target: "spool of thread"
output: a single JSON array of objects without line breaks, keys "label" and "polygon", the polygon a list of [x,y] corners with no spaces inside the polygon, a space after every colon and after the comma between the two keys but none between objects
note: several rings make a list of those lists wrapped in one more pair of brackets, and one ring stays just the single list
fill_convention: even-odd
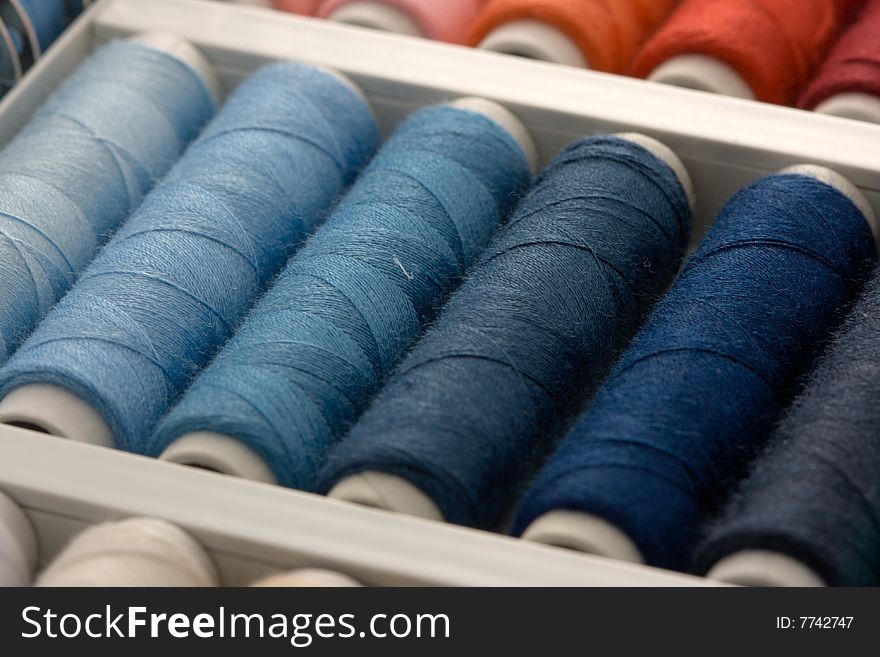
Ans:
[{"label": "spool of thread", "polygon": [[661,302],[577,425],[573,428],[525,496],[514,528],[528,539],[678,570],[688,565],[701,523],[722,505],[729,489],[770,433],[778,411],[823,340],[875,257],[876,222],[860,192],[828,169],[806,166],[765,178],[743,189],[728,203],[669,293]]},{"label": "spool of thread", "polygon": [[131,518],[125,520],[94,525],[77,535],[37,579],[36,586],[44,587],[219,587],[219,578],[211,558],[191,536],[177,526],[162,520],[151,518]]},{"label": "spool of thread", "polygon": [[626,73],[639,48],[681,0],[492,0],[480,14],[470,30],[469,43],[484,49],[612,73]]},{"label": "spool of thread", "polygon": [[193,47],[176,37],[156,34],[105,46],[79,67],[0,154],[0,298],[0,363],[4,362],[48,310],[61,297],[105,240],[141,201],[154,182],[165,173],[212,113],[214,106],[210,67]]},{"label": "spool of thread", "polygon": [[714,578],[746,585],[802,586],[827,584],[835,586],[880,586],[880,490],[877,483],[880,470],[880,448],[877,441],[880,423],[876,397],[880,376],[877,317],[880,312],[880,275],[876,272],[803,391],[777,429],[769,450],[763,454],[719,520],[710,528],[695,560],[700,571]]},{"label": "spool of thread", "polygon": [[289,572],[270,576],[253,583],[251,587],[264,588],[325,588],[362,587],[360,583],[344,574],[322,569],[300,569]]},{"label": "spool of thread", "polygon": [[321,490],[331,490],[332,497],[391,510],[495,530],[541,459],[598,385],[650,306],[675,275],[688,242],[690,180],[681,162],[668,148],[640,134],[582,139],[563,151],[541,176],[531,194],[520,204],[507,229],[500,233],[418,346],[410,354],[345,439],[334,450],[323,473]]},{"label": "spool of thread", "polygon": [[179,405],[165,418],[144,451],[171,460],[253,478],[263,462],[271,472],[259,478],[310,491],[328,449],[360,414],[392,368],[418,336],[485,245],[531,177],[526,151],[534,150],[521,123],[498,104],[478,99],[465,99],[449,105],[426,109],[412,116],[395,133],[322,228],[289,264],[224,350],[192,385]]},{"label": "spool of thread", "polygon": [[0,587],[22,587],[31,585],[37,560],[37,542],[32,526],[22,510],[6,495],[0,492]]},{"label": "spool of thread", "polygon": [[380,136],[369,106],[351,84],[335,74],[294,63],[278,63],[261,69],[245,81],[163,181],[99,255],[70,291],[0,372],[0,415],[69,438],[133,449],[139,447],[194,375],[229,337],[251,305],[372,154]]},{"label": "spool of thread", "polygon": [[314,15],[318,8],[321,4],[322,0],[274,0],[274,5],[277,9],[293,13],[311,16]]},{"label": "spool of thread", "polygon": [[779,104],[792,104],[853,10],[863,0],[814,0],[810,2],[799,0],[685,0],[639,53],[634,66],[635,75],[668,84]]},{"label": "spool of thread", "polygon": [[463,44],[469,27],[486,0],[446,0],[441,3],[434,0],[324,0],[316,12],[317,16],[340,22],[386,31],[415,36],[423,36],[434,40]]},{"label": "spool of thread", "polygon": [[66,0],[16,0],[24,11],[27,19],[30,23],[40,48],[38,55],[49,48],[70,22],[71,18],[68,12]]},{"label": "spool of thread", "polygon": [[839,40],[798,103],[801,107],[823,113],[854,119],[880,123],[880,0],[869,0],[857,20]]}]

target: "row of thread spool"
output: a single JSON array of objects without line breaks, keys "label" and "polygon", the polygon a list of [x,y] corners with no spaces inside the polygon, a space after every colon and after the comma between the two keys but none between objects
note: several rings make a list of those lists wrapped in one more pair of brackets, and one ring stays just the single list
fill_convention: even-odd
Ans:
[{"label": "row of thread spool", "polygon": [[[8,496],[0,494],[0,587],[18,587],[34,585],[44,587],[219,587],[222,581],[212,558],[198,541],[181,528],[160,519],[137,517],[94,525],[78,533],[41,572],[36,573],[39,553],[37,537],[26,515]],[[358,582],[340,573],[314,568],[304,568],[276,574],[256,580],[250,585],[260,587],[339,587],[360,586]]]},{"label": "row of thread spool", "polygon": [[[162,177],[216,110],[211,68],[191,46],[173,37],[155,35],[106,47],[83,65],[0,156],[5,195],[4,348],[9,361],[0,374],[3,420],[79,440],[97,441],[243,476],[331,492],[338,497],[439,519],[495,528],[559,437],[566,433],[676,271],[686,249],[692,192],[685,169],[669,150],[647,137],[626,135],[585,139],[565,150],[531,187],[534,156],[526,129],[502,107],[475,98],[418,113],[399,129],[314,236],[284,265],[364,165],[379,143],[375,125],[359,91],[337,75],[287,63],[262,70],[241,86],[166,177]],[[530,539],[683,569],[697,531],[768,436],[800,372],[807,369],[873,261],[873,215],[856,190],[828,170],[811,168],[762,180],[733,199],[702,246],[526,498],[516,522]],[[587,474],[561,490],[577,501],[552,499],[574,460],[585,459],[627,482],[626,471],[654,473],[691,496],[668,506],[669,490],[642,490],[648,499],[611,499],[581,510]],[[849,525],[845,534],[820,528],[819,537],[854,541],[843,565],[870,578],[877,556],[872,500],[855,486],[835,510]],[[773,580],[783,569],[834,583],[833,570],[803,546],[791,555],[775,534],[765,553],[738,559],[756,581]],[[580,455],[578,435],[595,422],[617,430],[641,419],[646,441],[609,437],[610,453]],[[688,361],[646,373],[637,367],[667,353],[709,356],[721,362]],[[644,383],[662,379],[662,390],[632,390],[631,368]],[[665,527],[625,515],[628,509],[650,509]],[[776,507],[794,513],[801,495],[788,490]],[[436,315],[437,320],[380,392],[383,383]],[[101,241],[121,224],[121,228],[90,266]],[[119,105],[101,106],[93,101],[112,91]],[[685,426],[693,445],[671,444]],[[856,431],[847,454],[867,448]],[[506,229],[491,236],[521,195]],[[739,548],[762,545],[754,532]],[[622,494],[600,478],[600,489]]]},{"label": "row of thread spool", "polygon": [[[880,0],[602,0],[274,0],[275,7],[288,11],[391,32],[418,36],[611,73],[639,77],[668,84],[807,109],[880,124]],[[242,0],[250,4],[270,5],[270,0]]]},{"label": "row of thread spool", "polygon": [[91,5],[92,0],[4,0],[0,5],[0,98],[16,84],[79,14]]}]

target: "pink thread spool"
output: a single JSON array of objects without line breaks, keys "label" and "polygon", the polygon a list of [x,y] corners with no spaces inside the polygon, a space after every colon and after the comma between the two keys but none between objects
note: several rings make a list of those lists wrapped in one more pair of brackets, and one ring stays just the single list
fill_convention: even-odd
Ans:
[{"label": "pink thread spool", "polygon": [[298,14],[311,16],[314,15],[321,3],[321,0],[273,0],[274,6],[280,10]]},{"label": "pink thread spool", "polygon": [[345,23],[416,36],[423,36],[434,40],[463,44],[469,28],[486,0],[445,0],[441,2],[434,0],[324,0],[317,12],[317,16]]}]

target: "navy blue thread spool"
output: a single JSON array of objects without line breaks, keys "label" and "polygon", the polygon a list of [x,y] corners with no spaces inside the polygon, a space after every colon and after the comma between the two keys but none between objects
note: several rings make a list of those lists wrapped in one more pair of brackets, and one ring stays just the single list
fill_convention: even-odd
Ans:
[{"label": "navy blue thread spool", "polygon": [[[853,187],[827,169],[800,166],[795,175],[773,176],[743,190],[730,202],[679,279],[595,399],[593,405],[563,443],[523,500],[515,530],[534,540],[624,559],[675,568],[686,566],[700,523],[721,504],[735,478],[768,436],[781,403],[826,336],[875,253],[865,201]],[[810,178],[823,176],[830,186]]]},{"label": "navy blue thread spool", "polygon": [[341,76],[307,66],[281,62],[254,73],[236,91],[179,162],[0,373],[4,393],[3,414],[61,436],[129,448],[147,434],[195,374],[231,334],[252,303],[327,212],[375,150],[380,136],[371,111],[359,91]]},{"label": "navy blue thread spool", "polygon": [[528,180],[533,148],[523,125],[500,105],[473,97],[415,114],[397,131],[324,226],[291,262],[221,355],[197,379],[179,405],[165,418],[146,450],[180,463],[205,467],[239,476],[310,489],[314,470],[325,449],[361,411],[383,379],[486,243]]},{"label": "navy blue thread spool", "polygon": [[101,244],[126,219],[160,176],[164,175],[215,110],[217,85],[213,71],[202,55],[186,41],[168,34],[148,34],[102,47],[65,81],[0,153],[0,323],[0,363],[4,362],[90,261]]},{"label": "navy blue thread spool", "polygon": [[535,466],[598,384],[652,302],[663,292],[678,268],[688,242],[690,182],[683,165],[667,147],[639,134],[579,140],[564,151],[549,167],[448,304],[434,324],[344,440],[335,448],[323,473],[322,488],[336,498],[394,511],[486,528],[496,528]]},{"label": "navy blue thread spool", "polygon": [[802,392],[779,425],[767,451],[757,459],[752,470],[719,518],[710,525],[695,558],[696,569],[712,578],[743,585],[774,586],[877,586],[880,582],[880,456],[878,402],[878,314],[880,310],[880,269],[876,271]]}]

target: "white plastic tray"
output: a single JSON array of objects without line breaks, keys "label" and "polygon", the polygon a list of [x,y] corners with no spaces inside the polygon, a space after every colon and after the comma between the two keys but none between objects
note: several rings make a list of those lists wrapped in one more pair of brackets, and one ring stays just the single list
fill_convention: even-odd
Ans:
[{"label": "white plastic tray", "polygon": [[[830,166],[857,184],[880,214],[880,126],[462,48],[338,25],[242,5],[191,0],[103,0],[75,24],[0,105],[0,144],[8,140],[52,90],[94,49],[109,40],[145,31],[171,31],[193,42],[215,65],[225,92],[260,65],[277,59],[292,59],[336,68],[350,76],[368,95],[386,133],[413,109],[466,94],[496,99],[517,114],[531,130],[544,163],[569,142],[591,132],[641,131],[665,142],[682,157],[694,180],[697,193],[697,237],[723,203],[745,183],[790,164],[809,162]],[[7,427],[0,427],[0,487],[23,505],[37,528],[45,564],[71,535],[89,523],[139,514],[162,517],[190,530],[215,555],[226,583],[239,585],[275,570],[299,566],[332,567],[374,585],[685,585],[710,583],[698,578],[588,556],[505,537],[359,507],[295,491],[249,482]]]}]

